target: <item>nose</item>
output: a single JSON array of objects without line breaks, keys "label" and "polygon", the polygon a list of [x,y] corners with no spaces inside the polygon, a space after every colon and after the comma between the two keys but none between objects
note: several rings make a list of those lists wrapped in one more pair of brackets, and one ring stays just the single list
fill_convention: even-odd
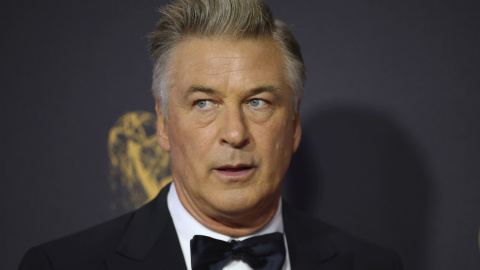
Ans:
[{"label": "nose", "polygon": [[221,130],[221,143],[226,144],[234,148],[240,149],[246,146],[250,141],[250,137],[249,133],[248,128],[245,121],[245,117],[241,109],[233,108],[225,108]]}]

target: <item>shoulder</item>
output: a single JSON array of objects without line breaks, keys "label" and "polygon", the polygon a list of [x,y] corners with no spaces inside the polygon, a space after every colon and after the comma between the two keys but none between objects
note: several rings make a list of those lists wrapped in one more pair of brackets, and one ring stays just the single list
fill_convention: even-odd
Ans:
[{"label": "shoulder", "polygon": [[[169,190],[164,188],[156,198],[137,210],[83,231],[40,245],[29,250],[22,260],[19,270],[38,269],[109,269],[112,263],[116,265],[115,269],[124,269],[127,264],[143,259],[162,236],[175,234],[169,213],[166,198]],[[171,243],[171,238],[169,242],[161,240],[166,244]],[[129,268],[136,269],[137,265]]]},{"label": "shoulder", "polygon": [[[384,248],[359,238],[341,229],[313,217],[294,210],[288,206],[283,208],[284,216],[285,231],[287,235],[287,240],[289,244],[289,253],[291,248],[294,256],[301,253],[303,258],[307,257],[314,261],[315,266],[320,263],[335,263],[339,265],[336,269],[391,269],[393,270],[402,269],[401,261],[396,252],[390,249]],[[340,265],[350,264],[351,268],[341,268]]]},{"label": "shoulder", "polygon": [[[132,212],[88,229],[48,242],[32,248],[25,254],[20,265],[19,269],[87,269],[93,265],[98,265],[103,258],[105,253],[114,252],[120,241],[131,219],[135,212]],[[96,269],[95,267],[90,269]]]},{"label": "shoulder", "polygon": [[397,253],[392,249],[382,247],[365,240],[359,238],[343,230],[321,221],[317,220],[317,225],[326,230],[328,237],[334,246],[338,249],[340,253],[349,253],[354,254],[354,265],[359,269],[363,269],[365,265],[370,267],[364,269],[402,269],[401,261]]}]

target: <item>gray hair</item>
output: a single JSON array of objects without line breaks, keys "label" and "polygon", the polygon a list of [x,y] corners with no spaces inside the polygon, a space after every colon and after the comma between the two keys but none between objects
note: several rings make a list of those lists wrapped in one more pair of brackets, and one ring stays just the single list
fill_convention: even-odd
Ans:
[{"label": "gray hair", "polygon": [[302,94],[306,71],[299,45],[287,26],[279,20],[274,20],[269,7],[261,0],[177,0],[172,3],[163,7],[159,10],[163,17],[158,23],[155,30],[149,34],[150,45],[149,49],[154,66],[153,75],[152,90],[154,97],[160,101],[163,116],[168,120],[168,92],[171,85],[172,59],[176,46],[187,37],[203,38],[208,37],[229,37],[239,39],[253,39],[272,38],[284,55],[286,70],[289,86],[293,90],[294,100],[293,106],[296,113]]}]

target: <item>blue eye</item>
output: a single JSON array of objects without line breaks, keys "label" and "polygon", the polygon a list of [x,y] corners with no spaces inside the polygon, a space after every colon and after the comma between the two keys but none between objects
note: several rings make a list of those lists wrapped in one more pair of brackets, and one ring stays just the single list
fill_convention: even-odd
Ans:
[{"label": "blue eye", "polygon": [[265,105],[266,102],[260,99],[253,99],[249,101],[249,105],[256,108],[260,107]]},{"label": "blue eye", "polygon": [[199,108],[202,109],[208,109],[212,107],[213,106],[213,102],[209,100],[201,100],[197,101],[195,105]]},{"label": "blue eye", "polygon": [[199,108],[205,108],[207,104],[207,101],[206,100],[202,100],[198,102],[197,105]]}]

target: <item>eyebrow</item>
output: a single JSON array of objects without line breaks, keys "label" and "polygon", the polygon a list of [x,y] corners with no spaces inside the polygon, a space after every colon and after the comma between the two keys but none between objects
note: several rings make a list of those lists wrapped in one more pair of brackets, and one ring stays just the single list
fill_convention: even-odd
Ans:
[{"label": "eyebrow", "polygon": [[206,87],[200,86],[198,86],[194,85],[189,88],[184,95],[185,100],[187,98],[194,93],[199,92],[204,93],[209,95],[213,95],[217,92],[214,89]]},{"label": "eyebrow", "polygon": [[265,92],[271,93],[272,94],[276,97],[280,96],[281,95],[281,91],[279,88],[269,85],[265,86],[261,86],[250,90],[248,93],[249,96],[259,94]]},{"label": "eyebrow", "polygon": [[[281,91],[279,88],[269,85],[265,85],[267,86],[260,86],[252,89],[247,92],[246,96],[251,96],[266,92],[273,94],[275,97],[279,97],[281,95]],[[188,99],[189,96],[197,92],[205,93],[206,94],[212,96],[218,93],[216,90],[208,87],[206,87],[194,85],[189,88],[184,95],[184,99]]]}]

